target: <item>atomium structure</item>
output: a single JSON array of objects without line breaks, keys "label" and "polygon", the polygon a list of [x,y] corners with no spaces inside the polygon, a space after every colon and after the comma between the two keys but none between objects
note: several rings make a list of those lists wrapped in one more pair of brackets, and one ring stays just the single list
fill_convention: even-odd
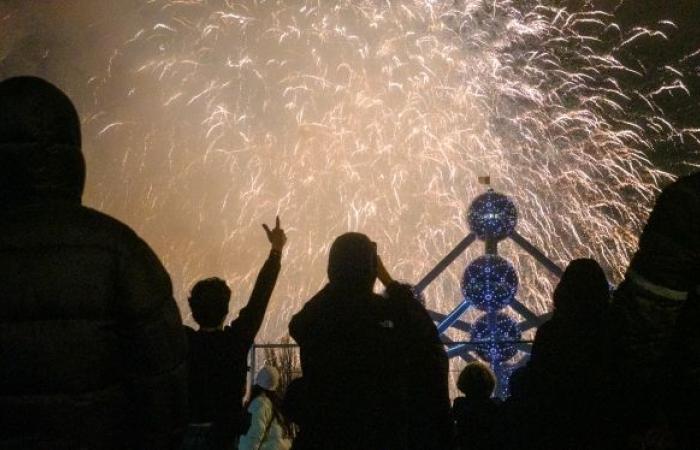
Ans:
[{"label": "atomium structure", "polygon": [[[511,239],[557,277],[561,277],[563,270],[541,251],[516,231],[518,210],[510,198],[489,188],[486,192],[477,197],[470,206],[467,217],[470,233],[414,287],[419,294],[432,282],[472,244],[477,240],[483,241],[485,252],[466,267],[461,284],[462,301],[448,314],[431,311],[439,332],[447,347],[448,356],[472,359],[476,355],[490,364],[498,379],[497,394],[502,397],[506,395],[507,381],[515,366],[510,362],[520,350],[529,353],[531,342],[522,339],[523,332],[538,326],[549,318],[549,314],[537,315],[517,299],[518,285],[517,272],[511,263],[498,254],[498,243],[506,239]],[[469,342],[453,342],[445,334],[452,326],[470,335]],[[472,324],[460,319],[471,307],[483,312]],[[524,319],[518,322],[505,311],[510,308]]]}]

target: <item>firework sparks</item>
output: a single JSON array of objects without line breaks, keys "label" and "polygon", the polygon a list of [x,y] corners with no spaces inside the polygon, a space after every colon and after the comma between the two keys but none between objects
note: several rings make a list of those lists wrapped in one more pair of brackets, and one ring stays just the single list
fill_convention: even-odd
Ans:
[{"label": "firework sparks", "polygon": [[[543,5],[519,6],[507,0],[458,2],[417,0],[396,3],[369,1],[283,1],[215,2],[154,0],[146,7],[140,23],[134,23],[122,45],[109,53],[108,65],[89,82],[95,100],[86,125],[87,149],[120,148],[115,155],[88,156],[94,164],[87,199],[135,226],[158,251],[174,278],[177,297],[183,301],[189,288],[197,279],[218,274],[230,281],[235,298],[246,299],[266,247],[260,224],[280,214],[291,240],[262,340],[276,340],[284,334],[291,314],[324,283],[327,248],[335,236],[350,229],[364,232],[376,239],[390,269],[399,278],[416,282],[467,233],[465,215],[470,202],[481,190],[476,176],[489,173],[496,188],[514,198],[521,215],[518,230],[563,265],[573,257],[594,256],[618,280],[636,243],[636,238],[660,182],[669,176],[653,167],[645,155],[658,139],[695,132],[676,129],[656,105],[656,96],[687,93],[681,70],[668,66],[665,81],[652,85],[641,85],[642,71],[624,64],[621,57],[640,39],[664,39],[674,24],[661,22],[658,29],[620,29],[611,15],[597,11],[573,13]],[[503,243],[502,254],[515,263],[521,279],[521,300],[538,313],[548,309],[553,280],[516,247]],[[459,279],[467,260],[461,260],[426,291],[429,308],[447,313],[460,301]],[[99,187],[117,176],[119,188],[110,193]]]}]

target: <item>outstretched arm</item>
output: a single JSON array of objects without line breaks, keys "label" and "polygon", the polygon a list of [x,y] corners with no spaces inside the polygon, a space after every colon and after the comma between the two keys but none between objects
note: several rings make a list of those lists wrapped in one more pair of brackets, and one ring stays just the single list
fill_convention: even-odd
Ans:
[{"label": "outstretched arm", "polygon": [[276,227],[272,230],[264,223],[263,227],[271,244],[271,249],[268,258],[259,273],[248,303],[240,312],[238,318],[231,324],[231,328],[236,330],[246,344],[252,344],[262,324],[263,319],[280,270],[281,262],[281,254],[287,239],[284,230],[280,228],[279,217],[276,217]]}]

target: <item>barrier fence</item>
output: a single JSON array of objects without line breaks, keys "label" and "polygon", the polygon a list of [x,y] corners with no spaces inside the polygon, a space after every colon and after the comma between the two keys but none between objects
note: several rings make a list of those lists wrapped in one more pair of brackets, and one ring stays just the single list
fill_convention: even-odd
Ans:
[{"label": "barrier fence", "polygon": [[[248,391],[252,385],[255,375],[260,368],[267,364],[275,366],[279,370],[281,377],[281,386],[285,387],[293,379],[301,376],[302,372],[298,345],[293,343],[270,343],[266,344],[254,344],[249,354]],[[457,345],[464,349],[459,358],[450,358],[449,376],[451,397],[458,396],[455,386],[457,377],[467,361],[478,359],[474,356],[477,349],[480,345],[492,344],[491,342],[465,341],[450,341],[448,345],[452,348]],[[527,360],[533,341],[529,340],[520,340],[516,341],[507,341],[499,342],[500,344],[513,345],[519,350],[519,357],[507,367],[514,369],[524,364]]]}]

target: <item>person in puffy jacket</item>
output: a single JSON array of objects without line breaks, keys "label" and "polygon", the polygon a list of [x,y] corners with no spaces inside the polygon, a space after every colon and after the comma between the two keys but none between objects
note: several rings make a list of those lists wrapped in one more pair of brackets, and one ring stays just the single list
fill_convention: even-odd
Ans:
[{"label": "person in puffy jacket", "polygon": [[672,337],[668,360],[668,384],[665,389],[669,398],[667,404],[667,415],[678,448],[692,448],[700,446],[700,429],[697,425],[698,415],[697,406],[700,402],[700,272],[697,277],[698,286],[691,292],[680,314]]},{"label": "person in puffy jacket", "polygon": [[535,336],[530,359],[527,365],[527,389],[533,415],[529,418],[537,435],[532,437],[535,448],[569,449],[602,448],[609,442],[612,412],[608,404],[612,394],[610,389],[614,354],[610,351],[611,347],[607,319],[610,301],[610,287],[603,269],[594,259],[583,258],[571,261],[564,272],[553,294],[554,308],[552,318],[539,327]]},{"label": "person in puffy jacket", "polygon": [[185,421],[186,392],[185,365],[186,343],[179,312],[173,298],[170,278],[152,250],[129,227],[104,214],[81,205],[85,174],[78,114],[66,95],[48,82],[34,77],[16,77],[0,82],[0,310],[0,449],[171,449],[179,445]]},{"label": "person in puffy jacket", "polygon": [[406,434],[402,428],[403,385],[400,352],[395,351],[401,344],[396,321],[383,297],[372,292],[378,273],[376,244],[361,233],[347,233],[338,237],[331,246],[327,271],[329,283],[319,292],[292,318],[289,328],[291,337],[300,345],[300,356],[304,382],[304,392],[300,399],[305,404],[294,406],[305,413],[294,443],[294,449],[315,450],[405,449]]},{"label": "person in puffy jacket", "polygon": [[[317,449],[412,449],[427,450],[448,448],[452,441],[448,376],[448,358],[434,323],[410,285],[399,283],[392,279],[377,252],[376,244],[363,234],[351,232],[339,236],[331,246],[327,271],[329,283],[309,301],[290,321],[290,335],[299,343],[303,378],[291,391],[296,401],[287,401],[294,420],[299,426],[299,432],[294,442],[294,448],[302,450]],[[377,279],[387,288],[384,295],[374,294],[373,287]]]},{"label": "person in puffy jacket", "polygon": [[674,387],[679,385],[678,378],[692,372],[692,358],[678,365],[678,356],[698,342],[688,332],[698,325],[687,326],[696,309],[692,300],[700,279],[700,172],[678,179],[664,189],[658,198],[640,238],[638,249],[631,262],[623,281],[613,296],[612,326],[616,358],[620,416],[627,426],[629,434],[636,435],[667,426],[657,419],[675,407],[668,402],[678,395],[688,397],[688,392],[677,393]]},{"label": "person in puffy jacket", "polygon": [[399,359],[398,371],[395,375],[397,387],[402,388],[402,406],[404,426],[406,433],[406,448],[410,450],[443,450],[450,447],[454,440],[448,379],[449,360],[435,324],[424,306],[422,297],[415,294],[412,285],[393,281],[381,262],[378,258],[378,277],[386,285],[385,300],[389,314],[394,320],[399,344],[394,347],[395,357]]},{"label": "person in puffy jacket", "polygon": [[274,367],[266,366],[257,373],[246,410],[250,417],[250,426],[241,437],[239,443],[238,450],[287,450],[291,448],[291,441],[285,437],[285,420],[281,414],[281,402],[277,393],[280,377],[279,372]]}]

